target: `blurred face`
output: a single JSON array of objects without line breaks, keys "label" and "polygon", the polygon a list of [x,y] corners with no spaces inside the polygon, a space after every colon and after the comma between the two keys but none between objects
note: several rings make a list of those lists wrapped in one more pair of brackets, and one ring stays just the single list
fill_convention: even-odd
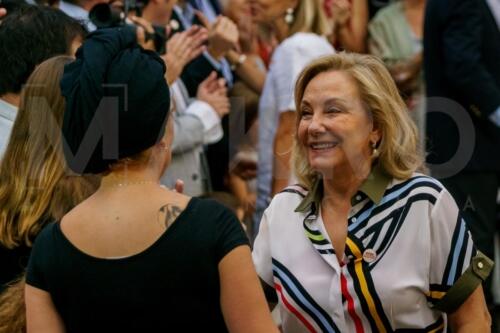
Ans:
[{"label": "blurred face", "polygon": [[364,108],[355,82],[347,73],[340,71],[332,71],[319,74],[309,82],[305,90],[303,98],[299,107],[299,122],[297,134],[299,142],[305,150],[310,166],[316,171],[322,174],[324,178],[328,177],[336,170],[344,170],[351,169],[355,172],[371,160],[372,149],[371,142],[378,142],[380,138],[379,131],[373,129],[373,122],[369,113]]},{"label": "blurred face", "polygon": [[172,14],[173,8],[177,3],[177,0],[162,0],[161,3],[162,9],[159,14],[161,16],[160,20],[162,23],[162,25],[167,25],[169,22]]},{"label": "blurred face", "polygon": [[237,23],[240,19],[248,17],[250,14],[250,6],[248,0],[226,0],[220,2],[223,6],[223,14],[232,20]]},{"label": "blurred face", "polygon": [[[272,23],[279,19],[284,19],[287,8],[296,8],[298,0],[248,0],[250,7],[252,18],[253,16],[254,21],[261,23]],[[299,0],[302,1],[307,1],[305,0]]]}]

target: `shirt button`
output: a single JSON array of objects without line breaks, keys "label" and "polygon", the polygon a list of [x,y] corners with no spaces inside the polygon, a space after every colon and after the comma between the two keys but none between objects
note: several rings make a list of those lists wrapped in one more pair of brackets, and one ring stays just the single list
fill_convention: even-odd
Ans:
[{"label": "shirt button", "polygon": [[477,265],[477,266],[479,269],[483,269],[484,268],[484,264],[482,262],[478,262]]},{"label": "shirt button", "polygon": [[192,176],[192,180],[195,181],[198,179],[198,175],[197,174],[193,174]]},{"label": "shirt button", "polygon": [[356,217],[352,217],[351,220],[353,223],[357,221],[357,218]]},{"label": "shirt button", "polygon": [[360,201],[362,199],[361,196],[362,195],[357,195],[356,198],[357,201]]}]

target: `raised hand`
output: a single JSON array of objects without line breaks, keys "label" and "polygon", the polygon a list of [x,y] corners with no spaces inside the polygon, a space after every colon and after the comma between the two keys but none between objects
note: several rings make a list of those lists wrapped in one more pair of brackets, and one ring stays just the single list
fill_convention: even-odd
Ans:
[{"label": "raised hand", "polygon": [[239,34],[238,27],[233,21],[228,18],[220,15],[213,24],[210,24],[206,18],[201,12],[197,11],[196,14],[202,24],[209,30],[208,39],[208,51],[214,58],[220,60],[229,50],[238,48]]},{"label": "raised hand", "polygon": [[165,61],[167,68],[166,79],[169,84],[175,82],[182,72],[182,71],[187,64],[207,49],[204,43],[207,39],[208,34],[206,29],[198,26],[193,26],[189,29],[180,33],[176,33],[167,41],[166,48],[166,54],[161,57]]},{"label": "raised hand", "polygon": [[351,17],[351,4],[349,0],[332,0],[330,4],[331,4],[330,10],[332,14],[332,17],[337,28],[338,27],[342,27],[346,25]]},{"label": "raised hand", "polygon": [[229,99],[227,95],[227,90],[224,79],[217,79],[217,73],[213,72],[199,85],[197,93],[197,99],[203,101],[207,103],[216,111],[220,118],[221,118],[230,112],[230,106]]},{"label": "raised hand", "polygon": [[129,18],[136,26],[136,33],[137,43],[145,49],[155,51],[154,36],[155,32],[152,24],[148,21],[140,17],[133,16]]}]

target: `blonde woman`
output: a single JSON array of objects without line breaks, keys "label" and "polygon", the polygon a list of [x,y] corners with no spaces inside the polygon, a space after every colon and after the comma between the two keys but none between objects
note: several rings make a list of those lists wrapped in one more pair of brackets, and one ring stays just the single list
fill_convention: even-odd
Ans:
[{"label": "blonde woman", "polygon": [[381,62],[374,57],[354,54],[340,54],[322,58],[307,66],[298,79],[294,96],[298,107],[294,155],[295,171],[302,185],[289,187],[275,197],[264,214],[254,246],[253,257],[259,276],[277,295],[284,332],[389,332],[408,330],[431,332],[446,332],[448,324],[452,332],[487,332],[491,323],[480,284],[489,274],[493,262],[474,249],[473,242],[451,194],[436,180],[416,172],[423,162],[417,144],[417,131],[390,75]]},{"label": "blonde woman", "polygon": [[259,123],[258,148],[257,200],[254,221],[257,226],[264,209],[268,206],[271,196],[287,186],[291,177],[290,169],[290,160],[295,119],[296,117],[293,95],[294,82],[303,68],[311,61],[321,55],[333,54],[334,50],[326,38],[329,32],[329,27],[320,0],[299,1],[295,0],[251,0],[250,4],[253,17],[256,22],[272,25],[279,43],[273,54],[260,101],[258,115]]},{"label": "blonde woman", "polygon": [[98,181],[97,176],[78,176],[70,172],[66,165],[62,151],[62,145],[59,134],[64,111],[64,101],[59,90],[59,81],[65,64],[69,63],[73,58],[66,56],[60,56],[46,61],[37,67],[26,84],[21,96],[21,103],[5,154],[0,165],[0,263],[2,268],[0,272],[0,291],[9,282],[21,274],[27,264],[33,241],[44,225],[60,218],[68,211],[86,198],[97,189]]}]

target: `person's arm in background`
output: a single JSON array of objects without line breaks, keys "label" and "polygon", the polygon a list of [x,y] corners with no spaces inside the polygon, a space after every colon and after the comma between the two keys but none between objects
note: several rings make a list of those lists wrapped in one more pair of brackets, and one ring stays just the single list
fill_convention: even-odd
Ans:
[{"label": "person's arm in background", "polygon": [[272,185],[272,197],[288,186],[291,174],[291,157],[296,119],[296,112],[288,110],[279,114],[279,122],[274,142],[273,176]]},{"label": "person's arm in background", "polygon": [[257,94],[261,94],[263,89],[266,77],[266,72],[261,69],[256,62],[253,56],[248,56],[242,53],[239,53],[233,50],[232,50],[227,53],[226,57],[229,62],[234,66],[234,70],[238,77],[243,81]]},{"label": "person's arm in background", "polygon": [[333,0],[331,4],[331,11],[333,15],[334,31],[334,40],[349,52],[364,53],[366,50],[366,41],[368,21],[369,14],[367,0],[352,0],[351,2],[348,0]]},{"label": "person's arm in background", "polygon": [[[445,72],[448,80],[460,94],[472,105],[478,109],[482,117],[493,120],[500,107],[500,88],[497,84],[493,76],[487,70],[482,62],[481,55],[482,33],[482,25],[481,4],[476,0],[454,0],[450,5],[448,23],[443,34],[444,56]],[[496,123],[498,127],[500,123]]]},{"label": "person's arm in background", "polygon": [[[225,87],[222,79],[218,79],[214,71],[198,87],[197,99],[188,105],[187,109],[174,115],[174,139],[172,145],[172,150],[173,154],[182,153],[205,144],[213,143],[219,140],[223,134],[220,122],[222,117],[229,113],[230,107]],[[173,93],[174,100],[179,97],[177,93]],[[176,82],[176,84],[182,84],[182,82]]]}]

